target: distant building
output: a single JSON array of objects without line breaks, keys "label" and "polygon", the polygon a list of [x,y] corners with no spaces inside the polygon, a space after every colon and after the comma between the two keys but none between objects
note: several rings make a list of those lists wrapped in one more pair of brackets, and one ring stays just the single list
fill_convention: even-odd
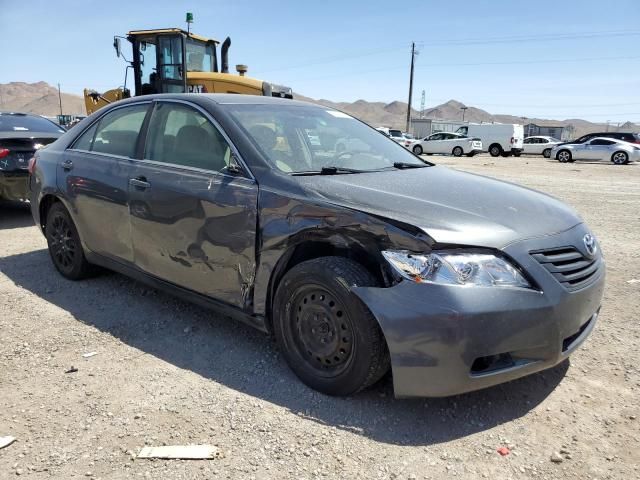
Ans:
[{"label": "distant building", "polygon": [[531,123],[524,125],[524,133],[525,137],[534,136],[550,136],[559,139],[563,139],[564,129],[565,131],[565,126],[561,124],[557,123],[547,122],[539,122],[537,123]]},{"label": "distant building", "polygon": [[468,124],[464,122],[452,120],[453,121],[439,119],[413,118],[411,121],[411,132],[415,138],[423,138],[433,133],[442,132],[454,132],[459,127]]}]

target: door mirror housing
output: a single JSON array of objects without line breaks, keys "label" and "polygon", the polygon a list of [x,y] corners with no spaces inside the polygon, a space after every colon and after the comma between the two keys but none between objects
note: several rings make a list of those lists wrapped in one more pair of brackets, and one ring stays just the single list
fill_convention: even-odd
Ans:
[{"label": "door mirror housing", "polygon": [[230,154],[232,155],[229,158],[229,163],[226,169],[229,174],[236,175],[241,175],[243,174],[243,170],[234,154]]}]

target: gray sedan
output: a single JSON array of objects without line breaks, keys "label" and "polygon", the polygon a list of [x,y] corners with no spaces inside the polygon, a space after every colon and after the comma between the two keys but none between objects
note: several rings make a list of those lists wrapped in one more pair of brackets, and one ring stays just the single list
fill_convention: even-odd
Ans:
[{"label": "gray sedan", "polygon": [[[487,387],[543,370],[563,361],[584,342],[595,326],[604,289],[605,263],[594,235],[571,208],[550,196],[503,182],[434,165],[419,158],[365,124],[340,111],[303,102],[247,95],[167,94],[131,98],[100,109],[35,156],[30,182],[32,214],[47,240],[52,263],[63,277],[77,281],[106,267],[228,315],[274,336],[287,363],[304,384],[330,395],[348,395],[374,384],[391,368],[396,396],[445,396]],[[350,138],[338,150],[336,138]]]}]

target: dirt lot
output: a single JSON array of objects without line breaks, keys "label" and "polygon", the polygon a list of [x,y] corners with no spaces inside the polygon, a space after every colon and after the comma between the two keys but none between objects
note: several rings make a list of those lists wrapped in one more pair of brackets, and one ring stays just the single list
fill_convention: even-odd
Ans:
[{"label": "dirt lot", "polygon": [[[394,400],[389,378],[372,389],[348,399],[324,397],[303,386],[288,369],[271,340],[256,331],[112,273],[78,283],[63,280],[52,268],[43,239],[25,208],[7,205],[0,206],[0,435],[15,435],[17,442],[0,451],[0,478],[160,478],[164,479],[235,478],[526,478],[633,479],[640,475],[640,165],[564,164],[539,158],[434,158],[438,163],[523,184],[553,194],[574,206],[598,235],[608,263],[608,283],[602,313],[594,334],[568,362],[548,371],[484,391],[446,399]],[[212,443],[219,446],[225,457],[207,461],[152,461],[132,458],[145,445]],[[495,450],[505,445],[512,453],[503,457]],[[98,354],[85,360],[81,355],[93,350]],[[74,365],[77,373],[64,373]]]}]

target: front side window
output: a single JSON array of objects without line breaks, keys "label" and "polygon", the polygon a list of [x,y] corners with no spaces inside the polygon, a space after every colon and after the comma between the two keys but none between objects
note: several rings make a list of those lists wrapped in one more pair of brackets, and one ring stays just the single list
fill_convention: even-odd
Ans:
[{"label": "front side window", "polygon": [[157,103],[150,121],[145,148],[145,159],[164,163],[217,171],[222,171],[229,164],[231,153],[230,148],[223,136],[211,122],[199,111],[187,105],[176,103]]},{"label": "front side window", "polygon": [[131,158],[135,157],[137,141],[149,104],[141,104],[116,109],[104,115],[95,126],[84,132],[74,145],[74,148],[79,149]]},{"label": "front side window", "polygon": [[378,132],[345,113],[320,107],[276,104],[230,104],[223,106],[263,154],[266,160],[274,167],[283,172],[317,172],[325,168],[340,168],[361,171],[372,171],[384,169],[393,169],[396,162],[418,166],[425,166],[430,164],[420,160],[399,144],[386,138]]}]

